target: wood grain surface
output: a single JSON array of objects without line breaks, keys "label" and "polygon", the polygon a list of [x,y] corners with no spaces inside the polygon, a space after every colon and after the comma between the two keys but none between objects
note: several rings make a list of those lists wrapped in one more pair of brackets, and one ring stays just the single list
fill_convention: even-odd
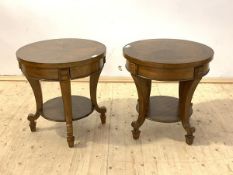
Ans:
[{"label": "wood grain surface", "polygon": [[[179,116],[178,110],[179,106],[179,99],[174,97],[166,96],[154,96],[150,97],[150,102],[148,112],[146,116],[146,119],[166,123],[170,123],[177,122],[181,120]],[[191,106],[189,115],[191,116],[193,111],[192,108]],[[138,103],[136,107],[136,108],[138,112]]]},{"label": "wood grain surface", "polygon": [[27,45],[22,47],[16,52],[16,56],[18,60],[24,63],[31,63],[48,66],[57,68],[62,66],[67,67],[74,66],[75,64],[82,63],[82,64],[96,61],[105,56],[106,48],[103,44],[96,41],[91,40],[81,39],[66,38],[64,39],[60,39],[46,40],[33,43]]},{"label": "wood grain surface", "polygon": [[148,40],[142,40],[133,42],[126,45],[123,49],[124,56],[130,61],[138,64],[146,66],[166,68],[191,67],[202,65],[211,61],[215,52],[209,47],[203,44],[191,41],[184,40],[170,39],[150,39]]},{"label": "wood grain surface", "polygon": [[[43,111],[42,116],[47,119],[49,120],[61,122],[65,122],[64,109],[63,104],[62,97],[57,97],[52,99],[51,99],[44,103],[43,106]],[[73,119],[71,120],[77,120],[88,116],[93,110],[94,109],[92,105],[91,100],[85,97],[81,96],[72,96],[72,111]]]}]

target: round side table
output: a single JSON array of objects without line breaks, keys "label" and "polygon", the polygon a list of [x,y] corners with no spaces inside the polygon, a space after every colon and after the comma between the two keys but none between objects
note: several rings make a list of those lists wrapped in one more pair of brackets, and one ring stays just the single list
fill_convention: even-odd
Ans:
[{"label": "round side table", "polygon": [[[169,123],[181,121],[183,126],[187,133],[185,136],[187,144],[191,145],[193,143],[195,128],[191,126],[189,119],[192,113],[192,105],[191,101],[195,90],[202,77],[208,73],[209,69],[209,62],[213,59],[214,52],[211,48],[205,45],[191,41],[170,39],[151,39],[149,40],[140,40],[126,45],[123,49],[123,53],[126,60],[126,68],[131,74],[136,86],[138,94],[138,102],[137,109],[139,113],[138,119],[131,124],[133,128],[132,132],[134,139],[138,139],[140,134],[139,128],[144,122],[146,118],[155,121]],[[156,96],[150,97],[151,85],[151,80],[168,81],[179,81],[179,98],[163,96]]]},{"label": "round side table", "polygon": [[[66,122],[67,132],[67,140],[69,147],[74,147],[74,141],[72,121],[86,117],[93,112],[94,109],[100,113],[100,118],[103,125],[106,119],[105,115],[106,111],[106,107],[99,107],[97,103],[96,96],[97,85],[100,74],[105,62],[106,47],[102,44],[96,41],[80,39],[55,39],[53,40],[48,40],[36,42],[25,46],[19,49],[16,53],[20,68],[30,84],[34,93],[36,102],[36,110],[35,114],[28,114],[29,125],[32,132],[36,131],[36,121],[40,115],[49,120],[61,122]],[[46,80],[59,81],[60,83],[62,97],[58,97],[47,101],[48,102],[43,103],[42,92],[40,82],[40,80]],[[90,76],[90,99],[82,96],[71,96],[71,89],[70,80],[88,76]]]}]

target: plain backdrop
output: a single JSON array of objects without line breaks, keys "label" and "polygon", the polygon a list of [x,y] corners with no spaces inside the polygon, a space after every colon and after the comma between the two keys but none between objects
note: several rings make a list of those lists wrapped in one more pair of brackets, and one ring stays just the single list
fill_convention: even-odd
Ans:
[{"label": "plain backdrop", "polygon": [[214,59],[211,63],[211,70],[208,77],[233,77],[233,52],[233,0],[213,0],[209,1],[205,0],[41,0],[37,1],[29,0],[0,0],[0,75],[16,75],[21,74],[15,56],[15,51],[20,47],[26,44],[40,40],[59,38],[81,38],[97,40],[103,43],[107,46],[107,60],[102,75],[105,76],[129,76],[129,74],[125,69],[125,60],[122,54],[122,47],[128,43],[139,39],[158,38],[168,38],[187,39],[203,43],[212,47],[215,51],[215,55]]}]

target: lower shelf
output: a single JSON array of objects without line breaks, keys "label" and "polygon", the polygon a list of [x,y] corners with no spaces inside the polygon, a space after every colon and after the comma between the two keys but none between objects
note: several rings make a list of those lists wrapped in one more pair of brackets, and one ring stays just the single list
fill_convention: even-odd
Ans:
[{"label": "lower shelf", "polygon": [[[54,121],[63,122],[65,121],[64,110],[62,97],[58,97],[49,100],[43,104],[43,111],[42,116],[47,119],[50,120]],[[90,99],[87,98],[82,96],[72,96],[72,107],[73,119],[71,120],[77,120],[86,117],[93,112],[93,107]]]},{"label": "lower shelf", "polygon": [[[167,123],[171,123],[180,121],[179,114],[178,116],[179,99],[174,97],[164,96],[152,96],[150,99],[150,103],[149,110],[147,115],[147,119],[155,121]],[[190,106],[190,113],[189,115],[191,116],[193,109],[192,111],[192,106]],[[138,104],[137,106],[137,112],[138,110]]]}]

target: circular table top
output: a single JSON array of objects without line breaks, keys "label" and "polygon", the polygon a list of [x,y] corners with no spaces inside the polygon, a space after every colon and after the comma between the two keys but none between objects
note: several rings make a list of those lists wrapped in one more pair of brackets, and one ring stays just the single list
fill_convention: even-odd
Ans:
[{"label": "circular table top", "polygon": [[95,61],[104,57],[105,57],[106,50],[106,46],[96,41],[91,40],[81,39],[65,38],[67,39],[60,39],[46,40],[37,42],[24,46],[17,50],[16,56],[20,62],[30,64],[38,64],[53,67],[64,67],[71,66],[75,63],[87,63],[91,61]]},{"label": "circular table top", "polygon": [[131,62],[141,65],[146,66],[166,68],[183,67],[192,67],[202,65],[211,61],[213,57],[214,53],[213,49],[203,44],[191,41],[184,40],[170,39],[151,39],[147,40],[142,40],[133,42],[126,45],[123,49],[123,53],[125,58]]}]

